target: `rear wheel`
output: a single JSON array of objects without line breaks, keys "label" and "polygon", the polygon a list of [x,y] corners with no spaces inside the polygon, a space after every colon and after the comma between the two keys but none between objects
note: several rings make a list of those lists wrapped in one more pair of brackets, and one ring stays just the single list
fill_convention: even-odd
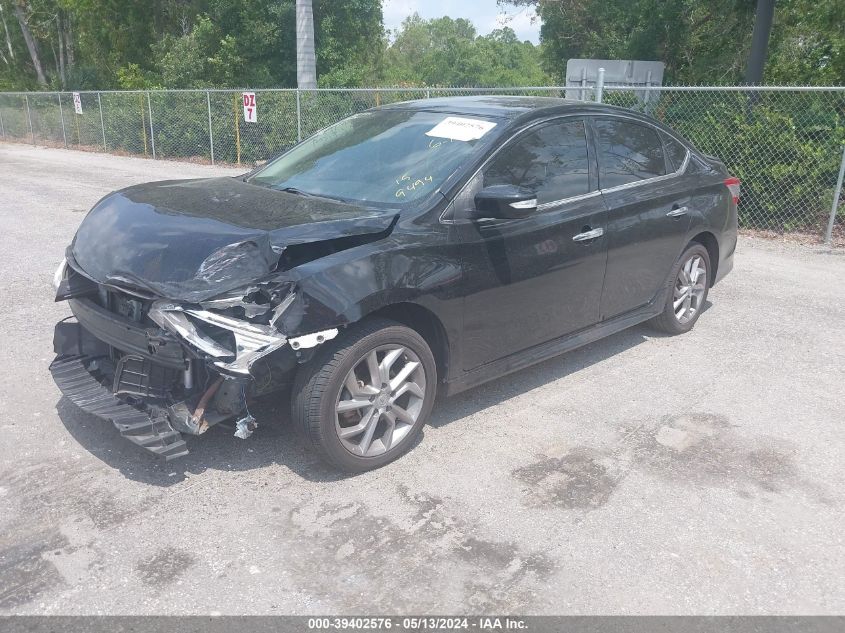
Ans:
[{"label": "rear wheel", "polygon": [[673,267],[668,279],[664,309],[662,313],[650,321],[655,328],[670,334],[681,334],[691,330],[700,315],[706,300],[711,280],[711,269],[708,251],[702,244],[692,243],[683,253]]},{"label": "rear wheel", "polygon": [[297,376],[292,403],[292,413],[321,457],[335,467],[352,472],[360,472],[379,467],[399,457],[411,447],[430,413],[435,396],[436,374],[434,358],[424,339],[414,331],[391,321],[379,319],[367,322],[351,329],[338,341],[326,345],[314,359],[303,367]]}]

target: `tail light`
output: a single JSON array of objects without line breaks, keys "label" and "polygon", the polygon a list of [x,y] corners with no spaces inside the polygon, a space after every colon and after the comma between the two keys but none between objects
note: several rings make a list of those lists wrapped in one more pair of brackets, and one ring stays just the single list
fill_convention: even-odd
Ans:
[{"label": "tail light", "polygon": [[740,195],[740,188],[741,182],[739,178],[731,177],[724,180],[724,184],[727,186],[731,193],[734,204],[738,203]]}]

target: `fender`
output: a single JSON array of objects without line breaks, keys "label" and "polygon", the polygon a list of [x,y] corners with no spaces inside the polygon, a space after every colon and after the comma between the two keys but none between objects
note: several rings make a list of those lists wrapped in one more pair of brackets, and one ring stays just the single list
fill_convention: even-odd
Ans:
[{"label": "fender", "polygon": [[460,285],[463,275],[457,244],[439,242],[435,245],[423,242],[403,246],[390,238],[343,251],[287,271],[295,286],[296,299],[280,320],[279,327],[287,336],[298,336],[317,331],[347,326],[379,310],[401,303],[417,304],[433,313],[441,322],[452,340],[458,337],[461,326],[462,289]]}]

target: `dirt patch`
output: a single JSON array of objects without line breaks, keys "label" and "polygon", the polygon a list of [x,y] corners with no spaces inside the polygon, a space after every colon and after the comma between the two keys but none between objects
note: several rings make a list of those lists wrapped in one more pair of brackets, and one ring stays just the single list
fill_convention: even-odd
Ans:
[{"label": "dirt patch", "polygon": [[[90,523],[99,533],[118,528],[149,507],[152,498],[119,499],[97,479],[101,471],[96,468],[68,469],[57,463],[46,463],[30,466],[22,465],[0,473],[0,490],[4,490],[3,501],[10,501],[2,519],[8,519],[0,531],[0,609],[6,609],[31,602],[46,591],[65,585],[62,574],[51,559],[73,553],[75,549],[60,531],[63,526]],[[95,544],[94,533],[88,533],[86,548]],[[43,531],[33,534],[33,526],[40,526]],[[91,561],[91,566],[98,567],[99,560]]]},{"label": "dirt patch", "polygon": [[103,485],[99,470],[95,468],[65,469],[59,464],[43,463],[34,466],[14,468],[0,474],[0,486],[8,490],[8,495],[20,503],[19,515],[28,517],[29,521],[36,519],[43,523],[72,519],[87,518],[98,529],[114,529],[150,507],[155,501],[156,497],[122,499],[115,497],[111,490]]},{"label": "dirt patch", "polygon": [[[299,542],[292,550],[305,552],[304,559],[294,558],[292,571],[305,585],[308,591],[325,604],[343,606],[359,604],[361,587],[368,587],[367,604],[378,604],[383,611],[437,612],[441,604],[460,602],[472,610],[525,610],[531,605],[554,569],[551,559],[540,551],[523,551],[515,542],[486,539],[475,526],[448,512],[442,499],[423,493],[411,494],[401,485],[399,490],[412,512],[408,521],[401,522],[372,514],[365,505],[356,502],[343,505],[321,504],[313,508],[305,506],[292,512],[289,518]],[[405,592],[402,587],[429,586],[428,592]],[[330,579],[320,570],[333,569]]]},{"label": "dirt patch", "polygon": [[811,496],[815,502],[831,505],[832,497],[821,487],[802,476],[795,462],[796,447],[793,443],[764,435],[745,436],[724,416],[705,413],[689,413],[625,426],[620,429],[621,437],[612,450],[604,454],[586,447],[577,447],[559,457],[540,456],[538,461],[514,470],[512,476],[529,487],[525,489],[525,504],[531,506],[554,506],[567,509],[589,510],[601,507],[607,503],[622,480],[632,471],[638,470],[684,485],[695,485],[728,489],[745,498],[797,489]]},{"label": "dirt patch", "polygon": [[10,545],[4,544],[5,538],[0,541],[0,609],[10,609],[30,602],[47,590],[64,585],[63,578],[53,563],[43,557],[44,553],[67,547],[67,541],[58,531],[48,531],[38,534],[28,533],[25,540],[20,540]]},{"label": "dirt patch", "polygon": [[594,452],[587,448],[579,447],[559,458],[545,457],[534,463],[513,471],[513,476],[530,486],[526,491],[531,505],[553,505],[568,509],[594,509],[606,503],[617,486],[617,479],[612,472],[616,467],[615,460]]},{"label": "dirt patch", "polygon": [[159,588],[168,585],[176,580],[195,563],[195,559],[189,552],[173,547],[166,547],[159,550],[154,554],[136,563],[135,571],[146,585]]},{"label": "dirt patch", "polygon": [[[744,236],[804,245],[818,245],[823,243],[824,237],[824,228],[813,230],[796,230],[788,232],[781,232],[761,229],[743,228],[738,231]],[[845,247],[845,224],[840,213],[831,236],[831,246],[839,248]],[[824,217],[824,225],[826,229],[827,217]]]},{"label": "dirt patch", "polygon": [[666,417],[649,430],[639,429],[628,437],[636,466],[667,479],[713,487],[721,487],[751,492],[755,489],[768,492],[778,492],[801,484],[794,460],[796,449],[793,443],[766,436],[744,436],[723,416],[704,413],[694,413]]}]

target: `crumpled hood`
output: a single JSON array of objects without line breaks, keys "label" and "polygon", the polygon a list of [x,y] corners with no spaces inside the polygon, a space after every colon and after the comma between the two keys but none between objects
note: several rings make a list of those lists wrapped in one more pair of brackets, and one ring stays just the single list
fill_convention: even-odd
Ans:
[{"label": "crumpled hood", "polygon": [[273,190],[231,178],[169,181],[137,185],[111,194],[99,202],[84,219],[70,247],[70,255],[81,270],[97,282],[138,287],[170,299],[200,301],[250,283],[273,272],[285,247],[346,237],[383,233],[392,227],[397,212],[374,210],[317,197],[305,197]]}]

